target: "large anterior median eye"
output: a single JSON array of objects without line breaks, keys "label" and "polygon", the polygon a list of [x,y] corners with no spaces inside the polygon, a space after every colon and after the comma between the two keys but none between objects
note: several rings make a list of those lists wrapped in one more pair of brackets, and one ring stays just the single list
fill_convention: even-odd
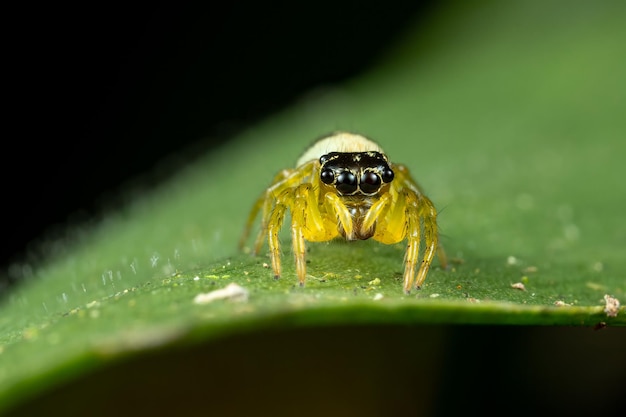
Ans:
[{"label": "large anterior median eye", "polygon": [[343,171],[338,175],[336,183],[336,187],[339,192],[343,194],[351,194],[357,191],[357,181],[356,177],[352,172],[348,171]]},{"label": "large anterior median eye", "polygon": [[362,174],[360,181],[360,188],[363,193],[367,194],[371,194],[377,192],[380,187],[381,183],[381,178],[375,173],[371,171],[367,171]]}]

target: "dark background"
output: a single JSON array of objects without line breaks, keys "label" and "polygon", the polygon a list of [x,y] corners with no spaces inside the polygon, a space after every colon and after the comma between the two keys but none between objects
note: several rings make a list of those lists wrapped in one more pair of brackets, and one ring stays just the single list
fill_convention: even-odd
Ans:
[{"label": "dark background", "polygon": [[96,221],[102,213],[115,208],[134,189],[147,190],[173,173],[180,164],[217,146],[245,127],[278,110],[314,86],[334,84],[367,70],[412,24],[427,20],[435,8],[431,1],[343,2],[324,0],[279,4],[247,0],[214,4],[210,2],[137,4],[121,3],[20,6],[7,15],[14,23],[4,56],[6,75],[4,101],[10,107],[2,143],[3,213],[3,235],[2,268],[0,290],[20,279],[19,268],[10,267],[46,257],[52,246],[43,243],[64,238],[76,225]]}]

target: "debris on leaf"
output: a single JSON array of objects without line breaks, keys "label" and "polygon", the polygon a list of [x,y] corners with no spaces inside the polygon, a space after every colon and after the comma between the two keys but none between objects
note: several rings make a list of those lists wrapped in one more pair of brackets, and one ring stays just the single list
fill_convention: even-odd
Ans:
[{"label": "debris on leaf", "polygon": [[593,329],[594,331],[601,330],[607,327],[607,326],[605,322],[600,322],[593,326]]},{"label": "debris on leaf", "polygon": [[592,282],[587,282],[585,285],[589,288],[593,290],[600,291],[605,289],[605,286],[602,285],[598,283]]},{"label": "debris on leaf", "polygon": [[618,299],[607,294],[603,296],[605,301],[606,307],[605,305],[604,311],[607,315],[609,317],[616,317],[619,311],[620,307],[620,303]]},{"label": "debris on leaf", "polygon": [[235,283],[231,283],[224,288],[205,293],[201,293],[197,295],[194,299],[194,304],[206,304],[218,300],[222,300],[227,299],[232,301],[241,302],[246,302],[248,299],[248,290],[242,287]]},{"label": "debris on leaf", "polygon": [[571,306],[572,304],[565,303],[565,302],[561,300],[558,300],[554,302],[554,305],[558,307]]},{"label": "debris on leaf", "polygon": [[377,293],[373,298],[374,301],[377,301],[383,299],[384,297],[382,293]]},{"label": "debris on leaf", "polygon": [[525,285],[521,282],[516,283],[512,284],[511,283],[511,288],[520,290],[525,291],[526,291]]},{"label": "debris on leaf", "polygon": [[529,266],[521,270],[525,273],[534,273],[538,271],[538,268],[535,266]]},{"label": "debris on leaf", "polygon": [[377,286],[381,284],[381,280],[379,278],[375,278],[375,279],[368,282],[368,285],[373,286]]}]

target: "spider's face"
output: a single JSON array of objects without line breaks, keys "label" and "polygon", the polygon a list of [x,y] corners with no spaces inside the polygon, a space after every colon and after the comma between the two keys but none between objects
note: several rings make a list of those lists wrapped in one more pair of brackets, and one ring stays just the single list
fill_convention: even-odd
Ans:
[{"label": "spider's face", "polygon": [[331,152],[320,157],[319,161],[321,165],[320,170],[320,180],[327,185],[333,185],[336,189],[339,195],[354,195],[359,194],[371,196],[377,194],[383,185],[392,181],[394,177],[394,173],[389,166],[387,158],[385,155],[379,152],[370,151],[368,152]]}]

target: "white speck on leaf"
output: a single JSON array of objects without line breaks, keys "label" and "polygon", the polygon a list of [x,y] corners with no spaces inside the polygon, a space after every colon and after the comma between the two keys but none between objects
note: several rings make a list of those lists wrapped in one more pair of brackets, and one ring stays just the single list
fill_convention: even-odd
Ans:
[{"label": "white speck on leaf", "polygon": [[225,300],[225,299],[238,302],[247,302],[249,293],[248,290],[235,283],[231,283],[224,288],[205,293],[199,293],[194,299],[194,303],[199,304],[206,304],[218,300]]},{"label": "white speck on leaf", "polygon": [[512,284],[511,283],[511,288],[520,290],[525,291],[526,289],[524,284],[520,282]]},{"label": "white speck on leaf", "polygon": [[382,293],[377,293],[373,298],[374,301],[377,301],[383,299],[384,297]]},{"label": "white speck on leaf", "polygon": [[616,317],[619,311],[620,307],[620,303],[618,299],[606,294],[605,296],[604,294],[605,306],[604,311],[607,315],[609,317]]}]

